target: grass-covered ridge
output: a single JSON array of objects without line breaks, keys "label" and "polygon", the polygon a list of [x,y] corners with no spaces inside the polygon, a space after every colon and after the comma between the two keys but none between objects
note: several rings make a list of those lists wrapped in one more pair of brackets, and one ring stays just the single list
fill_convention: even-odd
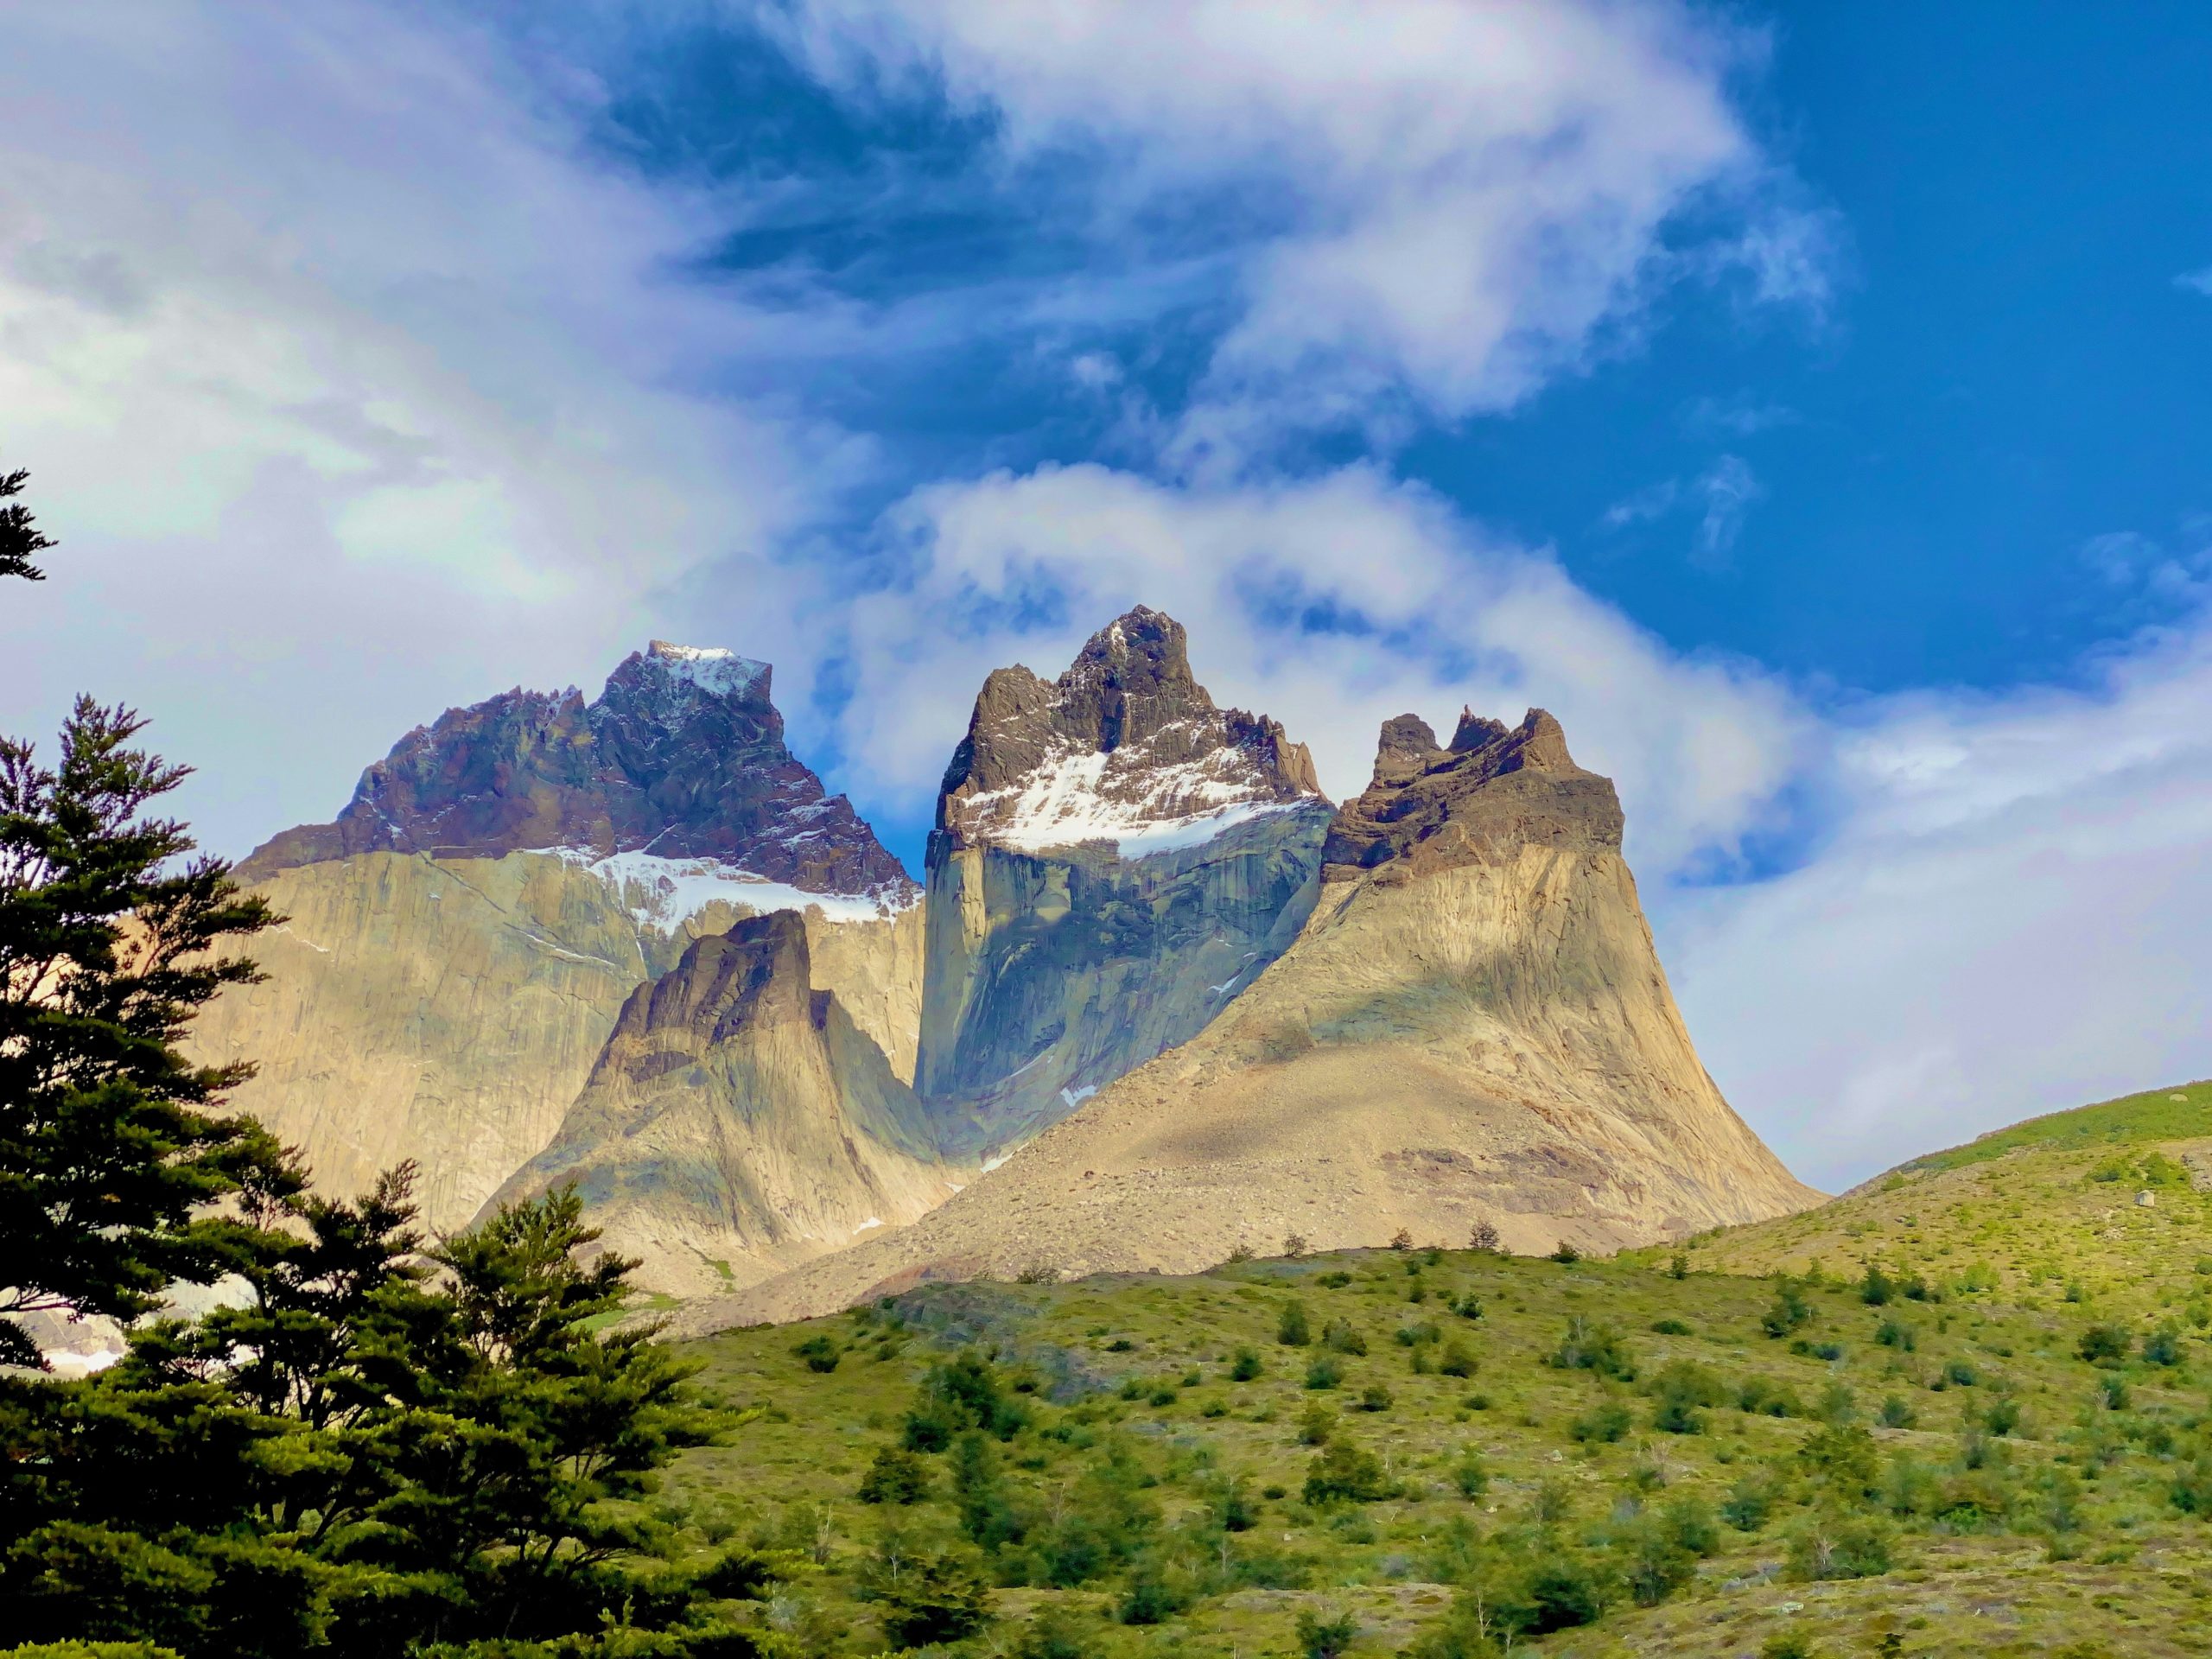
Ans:
[{"label": "grass-covered ridge", "polygon": [[1454,1659],[1507,1649],[1563,1654],[2183,1654],[2210,1608],[2212,1446],[2204,1414],[2207,1344],[2183,1314],[2149,1322],[2054,1294],[2031,1306],[1901,1260],[1868,1281],[1835,1258],[1815,1283],[1694,1270],[1698,1252],[1573,1264],[1464,1252],[1379,1252],[1230,1265],[1200,1276],[931,1287],[828,1321],[729,1332],[692,1346],[706,1385],[749,1419],[731,1443],[685,1454],[661,1496],[663,1518],[703,1538],[748,1541],[791,1565],[764,1616],[792,1655],[878,1654],[902,1642],[979,1656],[1385,1653]]},{"label": "grass-covered ridge", "polygon": [[2212,1082],[2201,1081],[2149,1090],[2091,1105],[2028,1119],[1958,1147],[1910,1160],[1903,1168],[1924,1171],[1955,1168],[2025,1149],[2082,1150],[2102,1146],[2120,1147],[2212,1136]]}]

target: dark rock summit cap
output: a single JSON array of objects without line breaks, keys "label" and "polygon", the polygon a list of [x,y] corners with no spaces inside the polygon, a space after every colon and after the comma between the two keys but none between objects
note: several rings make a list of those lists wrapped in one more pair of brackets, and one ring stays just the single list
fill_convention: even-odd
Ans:
[{"label": "dark rock summit cap", "polygon": [[1573,764],[1560,723],[1543,709],[1530,709],[1517,728],[1464,711],[1450,748],[1439,747],[1432,728],[1414,715],[1398,715],[1382,724],[1373,780],[1366,792],[1340,808],[1324,848],[1324,864],[1344,874],[1404,859],[1414,869],[1433,868],[1511,854],[1531,843],[1567,850],[1618,850],[1624,822],[1612,782]]},{"label": "dark rock summit cap", "polygon": [[957,844],[995,842],[1031,845],[1061,825],[1073,842],[1091,828],[1108,839],[1116,825],[1156,823],[1244,804],[1324,800],[1308,749],[1289,740],[1281,722],[1243,710],[1219,709],[1192,672],[1183,625],[1160,612],[1139,605],[1093,634],[1057,681],[1048,682],[1020,664],[988,675],[941,785],[936,829]]},{"label": "dark rock summit cap", "polygon": [[587,703],[575,688],[552,694],[515,689],[416,728],[364,772],[351,802],[333,823],[289,830],[264,845],[239,867],[248,880],[285,868],[375,851],[408,852],[447,858],[493,857],[519,850],[574,849],[596,856],[641,851],[673,859],[710,859],[808,892],[906,897],[913,884],[843,796],[827,796],[818,778],[788,751],[781,716],[771,700],[771,667],[728,652],[654,641],[616,667],[598,699]]}]

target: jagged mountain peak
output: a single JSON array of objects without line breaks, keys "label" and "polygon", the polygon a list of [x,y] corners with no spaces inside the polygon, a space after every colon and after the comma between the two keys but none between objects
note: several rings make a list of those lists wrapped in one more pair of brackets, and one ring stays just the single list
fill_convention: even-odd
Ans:
[{"label": "jagged mountain peak", "polygon": [[1306,746],[1290,741],[1281,722],[1240,709],[1221,709],[1191,672],[1185,630],[1166,613],[1139,605],[1093,633],[1058,680],[1048,682],[1021,666],[988,675],[940,789],[936,830],[954,846],[987,844],[1028,851],[1103,842],[1115,843],[1126,855],[1193,844],[1262,812],[1324,799]]},{"label": "jagged mountain peak", "polygon": [[[622,864],[610,874],[658,889],[696,878],[762,883],[795,892],[903,905],[916,894],[914,883],[842,795],[832,796],[785,746],[783,718],[771,699],[772,668],[728,650],[655,641],[623,659],[589,703],[575,687],[555,694],[514,689],[416,728],[363,773],[352,800],[332,823],[289,830],[263,845],[240,868],[252,880],[282,869],[381,850],[476,859],[532,849]],[[756,909],[778,900],[762,893]]]},{"label": "jagged mountain peak", "polygon": [[1623,831],[1622,812],[1611,782],[1574,764],[1558,720],[1543,709],[1531,708],[1515,728],[1464,709],[1450,748],[1438,746],[1433,729],[1416,715],[1402,715],[1383,722],[1373,779],[1365,793],[1340,809],[1324,849],[1325,865],[1341,871],[1369,868],[1404,858],[1415,868],[1429,868],[1496,855],[1533,843],[1566,849],[1618,850]]}]

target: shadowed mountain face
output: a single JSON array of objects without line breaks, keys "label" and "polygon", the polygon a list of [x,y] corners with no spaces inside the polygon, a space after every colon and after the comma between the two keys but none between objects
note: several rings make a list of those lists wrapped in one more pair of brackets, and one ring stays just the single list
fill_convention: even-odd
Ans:
[{"label": "shadowed mountain face", "polygon": [[905,1233],[867,1243],[698,1313],[694,1326],[815,1313],[926,1279],[1128,1270],[1195,1271],[1243,1249],[1268,1253],[1293,1234],[1323,1249],[1384,1243],[1401,1228],[1419,1241],[1455,1242],[1486,1224],[1515,1251],[1549,1250],[1561,1238],[1596,1251],[1789,1212],[1815,1202],[1726,1106],[1700,1064],[1665,982],[1620,847],[1622,817],[1611,782],[1575,766],[1556,721],[1535,710],[1516,729],[1467,718],[1449,749],[1412,715],[1385,726],[1371,786],[1338,814],[1295,938],[1220,1015],[1187,1040],[1137,1067]]},{"label": "shadowed mountain face", "polygon": [[416,728],[363,775],[352,801],[334,823],[289,830],[260,848],[240,868],[250,880],[281,869],[383,850],[457,860],[557,848],[596,855],[642,852],[664,860],[709,860],[811,893],[906,897],[912,881],[843,796],[827,797],[818,779],[785,747],[782,717],[770,700],[770,667],[719,651],[655,642],[620,665],[593,702],[573,688],[557,694],[514,690]]},{"label": "shadowed mountain face", "polygon": [[580,1095],[548,1147],[507,1181],[486,1209],[575,1182],[611,1249],[641,1258],[640,1281],[661,1290],[696,1294],[745,1284],[844,1244],[872,1230],[912,1221],[953,1192],[918,1102],[832,993],[814,988],[806,926],[786,911],[740,921],[727,932],[696,939],[671,972],[632,991]]},{"label": "shadowed mountain face", "polygon": [[1182,626],[1141,607],[1099,631],[1056,683],[1015,666],[990,674],[944,779],[928,855],[924,1009],[917,1081],[948,1146],[981,1152],[1017,1142],[1064,1116],[1096,1090],[1204,1027],[1289,941],[1311,902],[1321,838],[1331,814],[1306,749],[1267,717],[1218,709],[1192,675]]}]

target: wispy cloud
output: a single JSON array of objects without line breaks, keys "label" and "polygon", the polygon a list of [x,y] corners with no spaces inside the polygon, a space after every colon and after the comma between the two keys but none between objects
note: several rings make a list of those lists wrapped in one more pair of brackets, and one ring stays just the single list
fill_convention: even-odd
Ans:
[{"label": "wispy cloud", "polygon": [[1695,438],[1749,437],[1770,429],[1798,424],[1802,417],[1793,409],[1760,400],[1746,391],[1727,398],[1701,397],[1684,404],[1676,415],[1677,423],[1686,434]]},{"label": "wispy cloud", "polygon": [[1702,501],[1693,561],[1710,569],[1725,565],[1734,548],[1749,511],[1766,493],[1749,465],[1739,456],[1726,454],[1692,485],[1692,493]]},{"label": "wispy cloud", "polygon": [[[1583,361],[1595,335],[1637,311],[1658,283],[1741,269],[1760,302],[1802,303],[1824,292],[1821,234],[1770,186],[1777,171],[1734,111],[1728,81],[1762,49],[1757,35],[1669,0],[1627,6],[1568,0],[1538,9],[1503,0],[1406,0],[1382,10],[1309,0],[1271,5],[1262,27],[1240,0],[1079,0],[1045,8],[980,0],[800,0],[797,7],[747,6],[831,83],[868,98],[890,84],[941,90],[958,106],[994,113],[1010,162],[1069,162],[1050,175],[1055,198],[1084,186],[1100,234],[1119,251],[1209,245],[1226,259],[1228,316],[1179,432],[1184,463],[1243,460],[1287,424],[1403,429],[1402,409],[1431,419],[1508,408]],[[1694,200],[1721,228],[1672,251],[1660,248],[1661,231]]]},{"label": "wispy cloud", "polygon": [[2176,285],[2212,298],[2212,265],[2204,269],[2183,274],[2175,278]]},{"label": "wispy cloud", "polygon": [[1725,569],[1751,510],[1766,493],[1752,468],[1739,456],[1724,454],[1704,473],[1686,481],[1675,478],[1656,482],[1611,505],[1601,516],[1600,524],[1608,530],[1618,531],[1663,519],[1681,510],[1696,513],[1691,556],[1692,563],[1707,569]]},{"label": "wispy cloud", "polygon": [[1681,494],[1680,480],[1669,479],[1650,485],[1610,505],[1601,517],[1601,523],[1609,529],[1622,529],[1636,524],[1649,522],[1662,518],[1675,508]]}]

